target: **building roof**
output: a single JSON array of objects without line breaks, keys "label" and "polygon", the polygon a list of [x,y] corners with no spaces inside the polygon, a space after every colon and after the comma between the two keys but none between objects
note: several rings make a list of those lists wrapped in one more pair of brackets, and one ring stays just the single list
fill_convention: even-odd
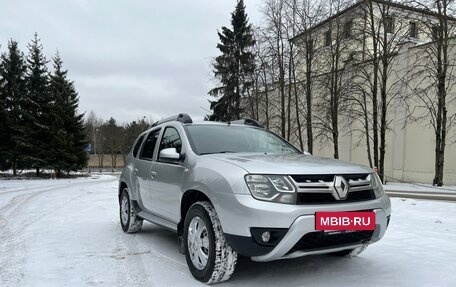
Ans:
[{"label": "building roof", "polygon": [[[362,0],[340,11],[332,16],[301,32],[288,40],[293,41],[299,38],[307,33],[312,31],[341,16],[354,10],[360,6],[368,2],[369,0]],[[390,0],[370,0],[371,1],[380,4],[385,4],[397,8],[411,11],[435,17],[439,15],[435,12],[406,5],[397,3]],[[456,18],[452,17],[448,17],[449,20],[456,21]]]}]

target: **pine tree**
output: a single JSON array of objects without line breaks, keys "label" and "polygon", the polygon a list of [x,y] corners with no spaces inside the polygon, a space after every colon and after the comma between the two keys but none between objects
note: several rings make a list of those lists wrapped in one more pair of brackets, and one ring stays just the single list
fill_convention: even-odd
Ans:
[{"label": "pine tree", "polygon": [[208,93],[217,99],[214,101],[210,101],[213,114],[208,118],[211,120],[227,120],[239,119],[242,112],[241,101],[248,91],[252,86],[252,80],[254,69],[254,55],[251,50],[255,42],[252,31],[251,25],[249,24],[243,0],[238,0],[235,10],[231,15],[231,22],[232,30],[226,27],[222,27],[222,32],[217,32],[221,42],[216,46],[222,54],[215,59],[214,68],[214,77],[219,80],[220,85]]},{"label": "pine tree", "polygon": [[151,127],[150,126],[147,122],[146,122],[144,118],[137,121],[133,121],[124,125],[123,133],[122,148],[122,152],[125,156],[130,150],[134,142],[138,136],[140,134],[144,131]]},{"label": "pine tree", "polygon": [[7,140],[9,140],[10,134],[9,134],[7,121],[8,119],[7,114],[6,99],[6,95],[1,87],[1,83],[3,82],[2,73],[3,68],[3,64],[4,63],[0,62],[0,140],[0,170],[5,170],[9,168],[10,164],[9,164],[6,152],[7,152]]},{"label": "pine tree", "polygon": [[17,42],[11,39],[8,44],[8,52],[1,54],[0,73],[0,139],[0,169],[4,170],[11,168],[13,169],[13,174],[17,175],[17,168],[21,158],[21,150],[24,137],[22,129],[24,124],[22,110],[23,105],[26,92],[25,87],[25,79],[26,67],[24,61],[24,54],[19,50]]},{"label": "pine tree", "polygon": [[62,69],[63,63],[58,52],[53,58],[53,65],[54,69],[50,77],[49,89],[52,100],[51,112],[54,119],[50,126],[53,136],[49,153],[50,157],[50,166],[60,175],[62,171],[75,171],[84,167],[87,160],[85,149],[86,143],[83,122],[83,114],[78,114],[77,110],[79,102],[79,99],[73,83],[68,79],[67,70]]},{"label": "pine tree", "polygon": [[39,176],[40,168],[49,168],[49,164],[51,160],[50,152],[53,140],[53,136],[50,125],[54,120],[52,109],[52,98],[49,92],[49,78],[46,66],[47,61],[41,49],[43,49],[37,34],[35,33],[34,38],[28,46],[29,53],[27,59],[27,68],[26,82],[27,96],[23,106],[24,116],[24,147],[23,151],[24,159],[24,163],[26,167],[35,168],[37,176]]}]

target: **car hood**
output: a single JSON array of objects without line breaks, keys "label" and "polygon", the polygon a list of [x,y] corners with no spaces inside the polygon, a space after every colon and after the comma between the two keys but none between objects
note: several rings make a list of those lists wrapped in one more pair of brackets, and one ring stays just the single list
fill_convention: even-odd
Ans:
[{"label": "car hood", "polygon": [[346,174],[369,173],[373,172],[373,170],[365,166],[339,160],[315,156],[300,154],[249,154],[239,153],[237,154],[212,154],[207,156],[213,159],[230,163],[238,166],[244,169],[249,173],[254,174],[312,174]]}]

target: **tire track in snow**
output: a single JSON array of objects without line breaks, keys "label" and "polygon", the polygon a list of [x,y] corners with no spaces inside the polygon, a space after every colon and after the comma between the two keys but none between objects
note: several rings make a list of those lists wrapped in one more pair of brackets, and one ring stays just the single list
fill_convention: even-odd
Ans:
[{"label": "tire track in snow", "polygon": [[[95,201],[96,206],[105,213],[106,217],[110,219],[117,230],[115,231],[116,235],[116,245],[110,257],[120,261],[120,264],[115,264],[116,271],[116,281],[119,285],[144,286],[156,286],[157,277],[160,278],[160,274],[153,271],[150,266],[157,265],[150,261],[158,262],[162,268],[171,269],[176,275],[188,277],[189,275],[187,265],[159,251],[154,245],[150,238],[144,238],[145,234],[140,232],[135,234],[126,234],[122,231],[118,215],[118,206],[116,206],[116,216],[113,216],[112,211],[113,206],[105,204],[101,204],[100,201]],[[173,285],[173,282],[169,282],[169,285]],[[177,251],[177,243],[175,249]],[[162,286],[162,283],[157,286]],[[146,226],[150,224],[146,223]]]},{"label": "tire track in snow", "polygon": [[[24,276],[22,270],[25,261],[26,247],[22,234],[28,226],[42,219],[48,215],[62,208],[72,201],[81,196],[80,191],[82,190],[78,190],[77,194],[70,198],[54,206],[51,209],[37,210],[41,212],[32,216],[26,221],[17,222],[13,219],[20,213],[19,211],[26,208],[26,204],[36,197],[51,191],[68,188],[74,188],[75,184],[68,184],[38,189],[33,192],[19,195],[10,200],[8,204],[0,209],[0,248],[1,254],[7,254],[10,256],[0,256],[0,282],[6,286],[18,286]],[[96,185],[117,180],[115,177],[111,179],[87,182],[78,182],[75,186]],[[23,191],[35,189],[24,189]]]},{"label": "tire track in snow", "polygon": [[[0,217],[5,219],[5,214],[10,211],[10,213],[19,208],[35,197],[47,192],[56,190],[63,189],[70,187],[72,188],[79,185],[94,185],[94,184],[110,182],[118,179],[113,177],[112,179],[100,180],[88,182],[79,182],[50,187],[38,189],[33,188],[25,189],[20,192],[34,190],[33,192],[18,195],[9,200],[8,203],[4,204],[0,209]],[[4,195],[6,193],[2,193],[0,196]]]}]

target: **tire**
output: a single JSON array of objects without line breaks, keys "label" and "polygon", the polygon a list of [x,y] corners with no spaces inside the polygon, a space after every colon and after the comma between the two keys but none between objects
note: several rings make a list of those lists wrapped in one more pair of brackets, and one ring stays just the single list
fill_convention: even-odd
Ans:
[{"label": "tire", "polygon": [[363,246],[357,248],[344,250],[330,253],[328,254],[341,257],[343,257],[351,258],[355,257],[363,252],[367,247],[368,246]]},{"label": "tire", "polygon": [[183,242],[187,264],[194,278],[206,284],[212,284],[222,282],[228,280],[234,272],[237,259],[237,253],[230,247],[226,241],[222,228],[215,210],[211,203],[205,201],[197,202],[191,206],[185,218]]},{"label": "tire", "polygon": [[130,200],[127,187],[122,192],[119,203],[119,211],[121,227],[125,233],[135,233],[141,230],[143,224],[143,220],[137,217],[134,212],[133,207]]}]

